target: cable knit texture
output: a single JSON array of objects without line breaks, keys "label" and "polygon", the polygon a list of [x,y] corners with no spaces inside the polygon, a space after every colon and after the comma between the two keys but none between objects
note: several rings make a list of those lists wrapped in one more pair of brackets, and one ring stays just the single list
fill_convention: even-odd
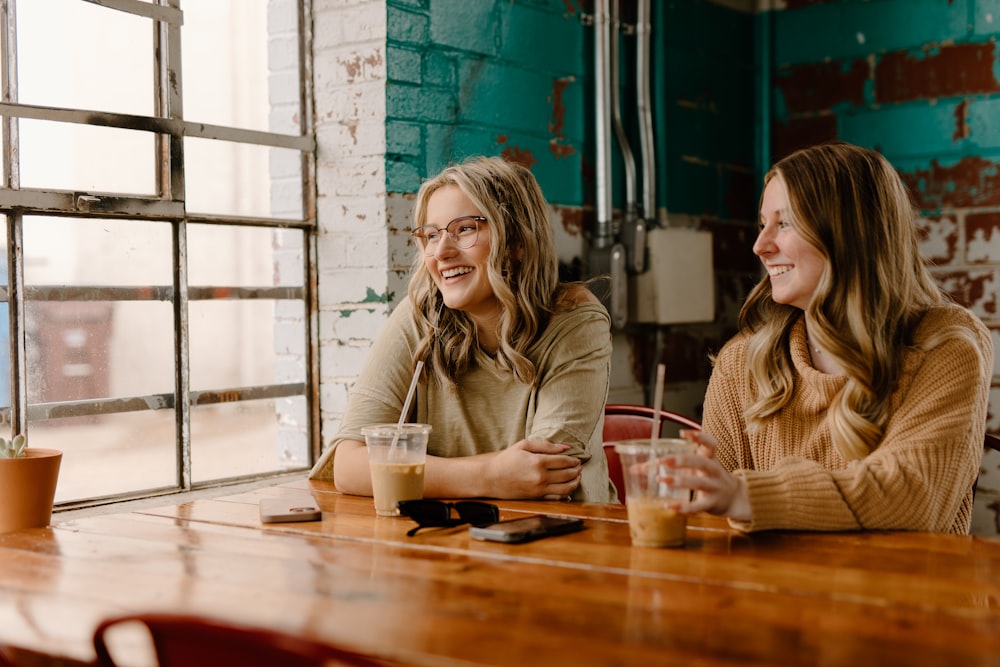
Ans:
[{"label": "cable knit texture", "polygon": [[[969,533],[972,511],[972,486],[981,464],[993,355],[992,343],[987,328],[967,310],[953,304],[931,309],[920,322],[892,399],[892,413],[879,446],[863,460],[846,461],[833,446],[827,420],[827,406],[846,383],[846,377],[821,373],[812,366],[807,345],[804,318],[795,324],[789,340],[795,375],[794,398],[757,433],[748,436],[743,411],[752,401],[744,381],[747,334],[738,335],[719,353],[706,395],[703,426],[719,440],[718,459],[726,468],[746,478],[752,514],[751,522],[730,521],[735,527],[750,531],[773,529],[836,530],[874,529]],[[943,329],[958,326],[970,329],[979,347],[972,346],[967,338],[952,337],[928,350],[924,344]]]}]

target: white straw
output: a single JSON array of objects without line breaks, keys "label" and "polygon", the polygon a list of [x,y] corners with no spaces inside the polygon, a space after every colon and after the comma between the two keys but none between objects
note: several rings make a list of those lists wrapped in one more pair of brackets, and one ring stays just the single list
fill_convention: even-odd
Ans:
[{"label": "white straw", "polygon": [[656,447],[660,432],[661,419],[660,412],[662,408],[665,374],[665,364],[659,363],[657,369],[657,375],[653,405],[654,416],[650,440],[651,456],[656,465],[649,465],[647,487],[651,489],[658,488],[657,495],[663,494],[662,483],[659,479],[660,471]]},{"label": "white straw", "polygon": [[657,370],[657,376],[655,390],[655,395],[653,403],[654,417],[651,435],[651,445],[655,445],[655,441],[659,436],[661,421],[660,412],[662,408],[665,374],[665,364],[659,363]]},{"label": "white straw", "polygon": [[398,444],[398,440],[400,436],[402,427],[408,414],[422,368],[424,364],[423,361],[417,361],[414,373],[412,377],[408,392],[400,415],[390,448],[389,456],[392,457]]}]

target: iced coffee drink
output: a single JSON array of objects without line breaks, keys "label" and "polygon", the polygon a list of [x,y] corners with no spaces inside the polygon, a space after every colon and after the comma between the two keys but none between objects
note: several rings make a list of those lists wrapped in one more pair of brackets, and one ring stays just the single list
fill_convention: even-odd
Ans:
[{"label": "iced coffee drink", "polygon": [[397,502],[404,500],[420,499],[423,497],[424,463],[397,463],[370,461],[370,469],[376,513],[383,516],[398,515]]},{"label": "iced coffee drink", "polygon": [[686,524],[686,515],[680,513],[673,507],[658,498],[638,498],[636,499],[627,499],[627,510],[632,544],[636,546],[653,547],[670,547],[683,546],[685,538]]},{"label": "iced coffee drink", "polygon": [[684,544],[686,528],[686,515],[678,511],[681,502],[689,497],[689,490],[674,488],[661,480],[668,473],[659,462],[663,457],[696,452],[696,445],[688,440],[674,438],[628,440],[615,443],[615,450],[620,457],[625,484],[626,502],[632,545],[646,547],[678,547]]},{"label": "iced coffee drink", "polygon": [[367,448],[375,509],[379,516],[398,516],[397,502],[404,500],[423,499],[423,484],[427,442],[431,427],[426,424],[410,424],[399,426],[395,424],[380,424],[362,428]]}]

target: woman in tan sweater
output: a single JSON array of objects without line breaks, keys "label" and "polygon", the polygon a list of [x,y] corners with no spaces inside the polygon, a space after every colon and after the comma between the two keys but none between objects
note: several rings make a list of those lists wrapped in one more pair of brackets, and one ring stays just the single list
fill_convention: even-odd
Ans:
[{"label": "woman in tan sweater", "polygon": [[739,333],[718,353],[704,403],[704,432],[685,434],[700,444],[699,454],[674,460],[676,482],[696,491],[687,509],[726,515],[733,525],[749,531],[769,529],[842,530],[873,529],[968,533],[971,521],[972,489],[981,461],[993,356],[990,333],[971,312],[952,303],[935,285],[919,253],[915,216],[907,191],[893,167],[876,151],[836,142],[799,151],[778,162],[767,175],[761,200],[759,233],[753,248],[767,274],[750,294],[739,316]]}]

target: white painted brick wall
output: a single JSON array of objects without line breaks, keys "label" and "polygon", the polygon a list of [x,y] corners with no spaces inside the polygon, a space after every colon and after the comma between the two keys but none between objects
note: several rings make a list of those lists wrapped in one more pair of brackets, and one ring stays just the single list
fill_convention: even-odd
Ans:
[{"label": "white painted brick wall", "polygon": [[386,2],[363,2],[340,0],[314,0],[314,90],[317,145],[318,294],[319,302],[318,332],[319,346],[321,430],[324,448],[336,433],[349,390],[390,310],[384,302],[370,301],[372,293],[382,298],[397,287],[390,260],[390,237],[386,214],[385,152]]}]

